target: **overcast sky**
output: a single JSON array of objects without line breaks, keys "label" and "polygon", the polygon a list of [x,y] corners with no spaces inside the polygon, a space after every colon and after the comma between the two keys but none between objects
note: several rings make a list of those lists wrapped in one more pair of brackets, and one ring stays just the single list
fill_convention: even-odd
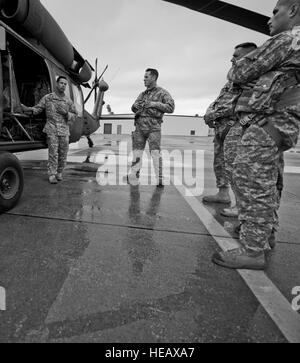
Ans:
[{"label": "overcast sky", "polygon": [[[144,88],[143,82],[144,70],[149,67],[157,68],[160,72],[159,85],[169,90],[176,102],[176,114],[194,115],[203,114],[208,106],[217,96],[221,88],[226,83],[226,75],[230,67],[230,61],[234,46],[240,42],[253,41],[260,45],[268,38],[264,35],[161,0],[41,0],[65,32],[71,42],[81,54],[93,64],[97,56],[99,60],[99,71],[108,63],[109,69],[104,77],[111,87],[106,96],[106,101],[115,113],[130,113],[131,106],[137,96]],[[229,2],[270,16],[277,0],[230,0]]]}]

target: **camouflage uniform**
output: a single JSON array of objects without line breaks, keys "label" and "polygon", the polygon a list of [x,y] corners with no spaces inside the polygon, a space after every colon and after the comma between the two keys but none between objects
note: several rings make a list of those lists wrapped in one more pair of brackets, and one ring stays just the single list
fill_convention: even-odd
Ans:
[{"label": "camouflage uniform", "polygon": [[[231,128],[228,134],[225,139],[224,144],[224,150],[225,168],[227,177],[236,197],[237,206],[239,205],[238,196],[236,189],[235,180],[233,176],[234,163],[237,156],[238,150],[238,146],[241,141],[244,131],[243,126],[237,121]],[[281,196],[283,188],[284,161],[284,155],[281,151],[279,158],[277,168],[278,166],[278,171],[277,190],[278,194],[277,207],[277,211],[280,208]],[[274,233],[279,225],[279,220],[277,212],[275,214],[275,220]]]},{"label": "camouflage uniform", "polygon": [[234,190],[233,170],[233,166],[235,159],[237,155],[237,146],[242,136],[243,132],[243,128],[241,124],[239,122],[235,122],[235,123],[231,128],[226,137],[224,141],[224,155],[225,165],[226,175],[230,184]]},{"label": "camouflage uniform", "polygon": [[[133,153],[133,162],[131,171],[138,175],[142,166],[142,158],[146,143],[148,141],[151,154],[153,161],[156,176],[161,182],[162,178],[162,161],[160,151],[161,153],[161,125],[163,122],[163,117],[164,113],[173,113],[175,108],[175,104],[173,99],[167,91],[160,87],[154,87],[141,93],[133,105],[132,110],[135,114],[135,126],[136,128],[132,135]],[[155,102],[155,107],[147,108],[144,106],[149,102]]]},{"label": "camouflage uniform", "polygon": [[46,113],[47,121],[45,126],[43,132],[47,134],[47,139],[49,151],[48,168],[48,173],[50,176],[58,173],[62,173],[66,165],[67,154],[69,149],[69,123],[73,121],[77,115],[76,109],[72,101],[67,96],[61,97],[54,92],[43,97],[37,105],[32,108],[33,114],[37,115],[45,111]]},{"label": "camouflage uniform", "polygon": [[294,27],[293,30],[280,33],[269,40],[262,46],[236,63],[229,73],[229,80],[242,86],[255,82],[255,86],[251,89],[245,89],[237,104],[236,110],[239,114],[239,119],[244,128],[244,133],[238,146],[237,155],[234,164],[233,176],[237,189],[239,201],[239,216],[241,224],[240,242],[249,250],[261,251],[269,248],[268,241],[276,224],[276,211],[278,207],[278,191],[277,191],[279,163],[282,151],[287,150],[296,144],[299,135],[300,115],[299,101],[300,89],[297,73],[300,69],[300,27]]},{"label": "camouflage uniform", "polygon": [[214,148],[214,170],[217,184],[217,188],[229,187],[230,180],[225,168],[224,149],[224,140],[229,129],[229,128],[233,123],[233,115],[236,102],[241,93],[241,89],[229,82],[222,88],[222,89],[218,97],[209,107],[204,117],[207,124],[212,125],[212,122],[215,129]]}]

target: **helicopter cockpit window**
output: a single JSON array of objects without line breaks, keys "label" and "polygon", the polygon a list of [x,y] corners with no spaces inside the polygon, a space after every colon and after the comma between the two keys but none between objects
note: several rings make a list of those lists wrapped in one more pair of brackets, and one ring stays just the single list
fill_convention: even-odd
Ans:
[{"label": "helicopter cockpit window", "polygon": [[72,88],[74,99],[74,104],[78,113],[78,116],[81,117],[82,117],[83,114],[84,104],[82,92],[79,86],[72,84]]}]

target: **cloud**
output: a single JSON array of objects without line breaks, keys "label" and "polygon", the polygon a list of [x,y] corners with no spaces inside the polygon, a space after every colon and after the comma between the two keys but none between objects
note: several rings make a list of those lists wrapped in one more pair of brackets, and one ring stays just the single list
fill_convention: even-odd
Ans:
[{"label": "cloud", "polygon": [[[237,26],[160,0],[87,0],[83,2],[78,0],[42,0],[66,33],[79,52],[92,63],[99,57],[99,71],[108,63],[109,69],[104,77],[111,85],[106,97],[115,112],[129,112],[132,103],[140,92],[144,89],[143,82],[144,70],[149,67],[157,68],[160,72],[159,85],[168,89],[175,99],[177,106],[176,112],[188,114],[203,113],[208,105],[215,98],[226,81],[226,75],[229,69],[233,48],[236,44],[247,41],[254,41],[261,44],[267,37]],[[230,1],[239,5],[269,13],[274,5],[272,0],[267,0],[262,3],[257,0]]]}]

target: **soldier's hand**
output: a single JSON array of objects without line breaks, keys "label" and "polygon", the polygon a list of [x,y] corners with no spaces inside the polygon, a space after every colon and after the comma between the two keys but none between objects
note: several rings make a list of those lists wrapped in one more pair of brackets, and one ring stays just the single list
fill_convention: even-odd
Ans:
[{"label": "soldier's hand", "polygon": [[206,114],[204,117],[204,120],[206,124],[207,124],[209,128],[215,128],[214,121],[214,119],[213,119]]},{"label": "soldier's hand", "polygon": [[32,108],[33,107],[24,106],[26,105],[21,104],[22,111],[27,115],[31,115],[33,111]]},{"label": "soldier's hand", "polygon": [[149,102],[145,102],[145,108],[155,108],[156,106],[156,102],[148,101]]},{"label": "soldier's hand", "polygon": [[215,128],[215,124],[214,121],[210,120],[211,121],[207,122],[208,127],[214,129]]},{"label": "soldier's hand", "polygon": [[67,116],[68,115],[68,111],[67,107],[65,107],[61,105],[57,105],[56,109],[57,113],[58,113],[63,116]]}]

